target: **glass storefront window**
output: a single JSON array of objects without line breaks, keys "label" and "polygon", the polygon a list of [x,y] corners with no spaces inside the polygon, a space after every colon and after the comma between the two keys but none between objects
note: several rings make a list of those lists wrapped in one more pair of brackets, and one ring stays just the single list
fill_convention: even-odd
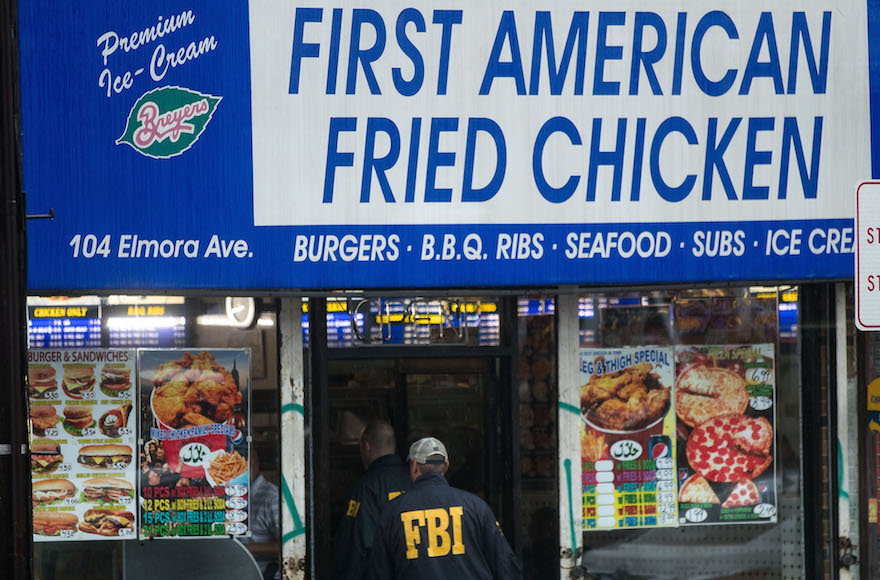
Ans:
[{"label": "glass storefront window", "polygon": [[[112,295],[57,298],[35,297],[28,299],[30,351],[50,350],[73,353],[77,349],[172,349],[167,360],[185,361],[202,353],[244,353],[221,367],[219,361],[191,394],[202,393],[200,401],[185,399],[181,403],[187,414],[173,427],[193,427],[208,420],[233,433],[247,432],[250,441],[240,441],[234,449],[247,449],[249,460],[247,498],[250,538],[174,539],[135,541],[89,541],[101,535],[82,531],[87,517],[105,512],[105,520],[122,512],[115,500],[91,506],[96,500],[85,496],[86,490],[104,485],[100,471],[89,472],[77,466],[75,451],[84,454],[83,444],[115,444],[105,437],[119,436],[105,431],[103,421],[113,410],[101,414],[101,432],[74,434],[60,432],[51,438],[64,453],[63,467],[70,473],[34,474],[35,481],[50,482],[64,478],[81,491],[58,505],[39,504],[34,513],[71,513],[79,517],[80,527],[70,531],[72,541],[34,542],[34,577],[39,580],[94,579],[99,580],[168,577],[225,577],[232,573],[238,578],[274,578],[278,574],[280,554],[280,440],[277,325],[278,309],[275,300],[240,298]],[[148,486],[165,489],[162,482],[176,480],[174,488],[190,482],[183,464],[189,460],[181,448],[176,466],[167,457],[172,448],[134,434],[135,489],[131,512],[145,507],[143,490]],[[54,393],[31,400],[31,406],[58,407],[58,415],[72,407],[94,404],[96,410],[118,406],[114,393],[93,386],[77,400],[77,392],[67,388],[66,369],[57,372]],[[248,394],[240,404],[228,399],[229,410],[220,411],[221,400],[212,401],[211,388],[221,393],[220,379]],[[157,409],[150,399],[141,404],[132,398],[135,417]],[[104,388],[107,378],[100,370],[113,365],[101,364],[94,366],[94,381]],[[131,383],[143,385],[143,379],[131,373]],[[197,384],[182,371],[177,378]],[[181,514],[171,509],[156,516]],[[205,471],[221,478],[221,472]],[[108,481],[119,483],[119,476]]]},{"label": "glass storefront window", "polygon": [[[798,323],[802,305],[798,286],[631,290],[563,296],[523,296],[516,300],[486,297],[327,299],[327,344],[319,346],[326,388],[326,411],[311,409],[309,429],[327,427],[327,466],[312,482],[328,490],[317,540],[328,540],[344,510],[347,489],[363,472],[357,444],[361,430],[372,419],[387,419],[396,427],[400,453],[416,438],[429,433],[444,437],[454,459],[449,482],[486,498],[520,553],[526,580],[560,576],[560,538],[568,544],[568,527],[556,532],[570,510],[578,521],[577,545],[585,548],[575,559],[592,574],[609,577],[732,577],[799,578],[804,575],[801,348]],[[255,298],[253,323],[240,326],[223,297],[172,297],[88,296],[62,299],[34,298],[29,303],[31,348],[142,348],[249,349],[250,355],[252,454],[259,458],[263,479],[277,487],[280,483],[278,301]],[[596,405],[580,398],[601,363],[613,374],[641,363],[615,363],[613,359],[648,354],[666,359],[666,369],[654,367],[627,379],[628,396],[615,396],[626,406],[642,386],[646,395],[675,385],[685,369],[704,366],[718,377],[728,377],[748,395],[726,414],[756,419],[743,428],[772,430],[770,446],[754,444],[747,455],[766,458],[766,465],[746,479],[703,477],[701,501],[682,494],[686,483],[699,480],[688,445],[705,420],[685,419],[671,389],[665,416],[636,419],[626,429],[607,423],[589,433]],[[153,577],[167,565],[169,576],[204,574],[211,569],[217,577],[256,569],[247,550],[225,539],[184,541],[35,543],[36,579]],[[622,507],[622,526],[595,525],[601,503],[593,486],[598,464],[632,452],[634,442],[647,454],[618,462],[613,477],[629,478],[612,494]],[[658,482],[660,470],[668,470],[674,491],[633,485],[649,469]],[[573,358],[596,363],[589,372],[579,365],[580,383],[564,368]],[[571,482],[559,460],[567,454],[577,458],[578,468]],[[262,563],[277,563],[281,545],[258,552]],[[676,507],[666,527],[658,525],[662,502]],[[760,522],[751,517],[760,503],[776,510]],[[681,389],[693,397],[717,398],[714,384],[705,391]],[[757,493],[757,503],[734,503],[743,490]],[[304,346],[308,344],[308,300],[303,301]],[[573,559],[562,555],[563,574]],[[326,573],[313,558],[317,578]],[[595,499],[595,513],[583,508]],[[516,304],[516,315],[503,307]],[[641,506],[626,511],[626,502]]]},{"label": "glass storefront window", "polygon": [[[730,288],[607,293],[599,292],[581,296],[578,303],[581,387],[577,387],[581,420],[580,448],[575,453],[582,461],[582,504],[577,501],[574,515],[583,527],[583,565],[591,574],[647,578],[678,577],[732,577],[801,578],[803,574],[801,467],[800,351],[797,336],[798,289],[794,287],[736,287]],[[662,392],[675,383],[675,399]],[[657,419],[646,410],[656,400]],[[745,442],[742,432],[755,438]]]}]

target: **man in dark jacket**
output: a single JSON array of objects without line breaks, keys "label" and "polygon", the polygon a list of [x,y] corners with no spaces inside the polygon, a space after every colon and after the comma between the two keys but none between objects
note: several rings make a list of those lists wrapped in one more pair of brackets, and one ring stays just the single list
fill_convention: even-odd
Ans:
[{"label": "man in dark jacket", "polygon": [[367,579],[373,580],[521,580],[521,572],[515,556],[499,527],[489,506],[477,496],[449,486],[444,476],[449,466],[448,455],[443,442],[428,436],[411,445],[408,458],[414,486],[409,492],[387,505],[380,515],[377,532],[369,558]]},{"label": "man in dark jacket", "polygon": [[369,424],[361,434],[360,447],[361,459],[367,471],[351,490],[346,511],[338,527],[334,541],[332,569],[332,579],[337,580],[361,580],[364,576],[366,559],[372,545],[379,513],[388,502],[411,488],[412,484],[407,467],[403,460],[395,454],[396,448],[395,434],[391,425],[384,421],[376,421]]}]

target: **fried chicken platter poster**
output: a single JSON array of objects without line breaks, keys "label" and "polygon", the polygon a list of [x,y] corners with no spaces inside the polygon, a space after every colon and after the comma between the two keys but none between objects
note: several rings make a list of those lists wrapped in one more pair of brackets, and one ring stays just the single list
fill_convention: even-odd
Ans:
[{"label": "fried chicken platter poster", "polygon": [[139,452],[140,492],[140,538],[199,538],[247,535],[249,475],[249,349],[213,349],[142,350],[138,351],[142,425]]},{"label": "fried chicken platter poster", "polygon": [[775,361],[773,344],[676,347],[676,374],[675,409],[677,420],[679,502],[679,521],[680,525],[754,523],[775,523],[777,518],[775,467]]},{"label": "fried chicken platter poster", "polygon": [[31,456],[33,522],[33,541],[38,542],[136,539],[134,505],[137,468],[133,458],[137,442],[137,413],[133,413],[134,391],[132,381],[136,361],[135,350],[111,349],[31,349],[28,353],[29,440]]},{"label": "fried chicken platter poster", "polygon": [[585,530],[676,526],[677,504],[675,458],[675,418],[672,409],[674,374],[673,348],[665,347],[634,347],[611,349],[581,349],[579,358],[581,382],[580,390],[583,523]]}]

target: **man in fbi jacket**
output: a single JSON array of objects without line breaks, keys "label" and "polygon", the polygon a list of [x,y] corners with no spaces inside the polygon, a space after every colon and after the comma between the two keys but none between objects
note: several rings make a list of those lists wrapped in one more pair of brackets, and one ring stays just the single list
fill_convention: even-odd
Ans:
[{"label": "man in fbi jacket", "polygon": [[361,580],[364,576],[366,559],[372,545],[379,513],[388,502],[410,489],[412,485],[407,466],[396,453],[396,442],[394,430],[390,424],[384,421],[374,421],[367,426],[361,434],[360,451],[362,462],[367,471],[351,490],[346,512],[339,526],[334,543],[332,574],[333,580]]},{"label": "man in fbi jacket", "polygon": [[447,451],[443,443],[431,436],[413,443],[408,455],[410,474],[414,484],[410,491],[389,503],[381,513],[373,546],[369,556],[367,576],[368,580],[515,580],[521,578],[521,572],[515,556],[499,527],[489,506],[477,496],[449,486],[444,476],[449,466]]}]

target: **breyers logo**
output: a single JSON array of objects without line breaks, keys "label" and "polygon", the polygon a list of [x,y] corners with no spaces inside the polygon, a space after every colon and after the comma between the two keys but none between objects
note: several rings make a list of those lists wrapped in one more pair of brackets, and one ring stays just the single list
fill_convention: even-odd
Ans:
[{"label": "breyers logo", "polygon": [[190,148],[197,141],[211,119],[221,98],[174,86],[167,86],[150,91],[141,96],[131,109],[123,135],[117,140],[116,144],[127,143],[140,153],[148,157],[165,159],[179,155]]}]

